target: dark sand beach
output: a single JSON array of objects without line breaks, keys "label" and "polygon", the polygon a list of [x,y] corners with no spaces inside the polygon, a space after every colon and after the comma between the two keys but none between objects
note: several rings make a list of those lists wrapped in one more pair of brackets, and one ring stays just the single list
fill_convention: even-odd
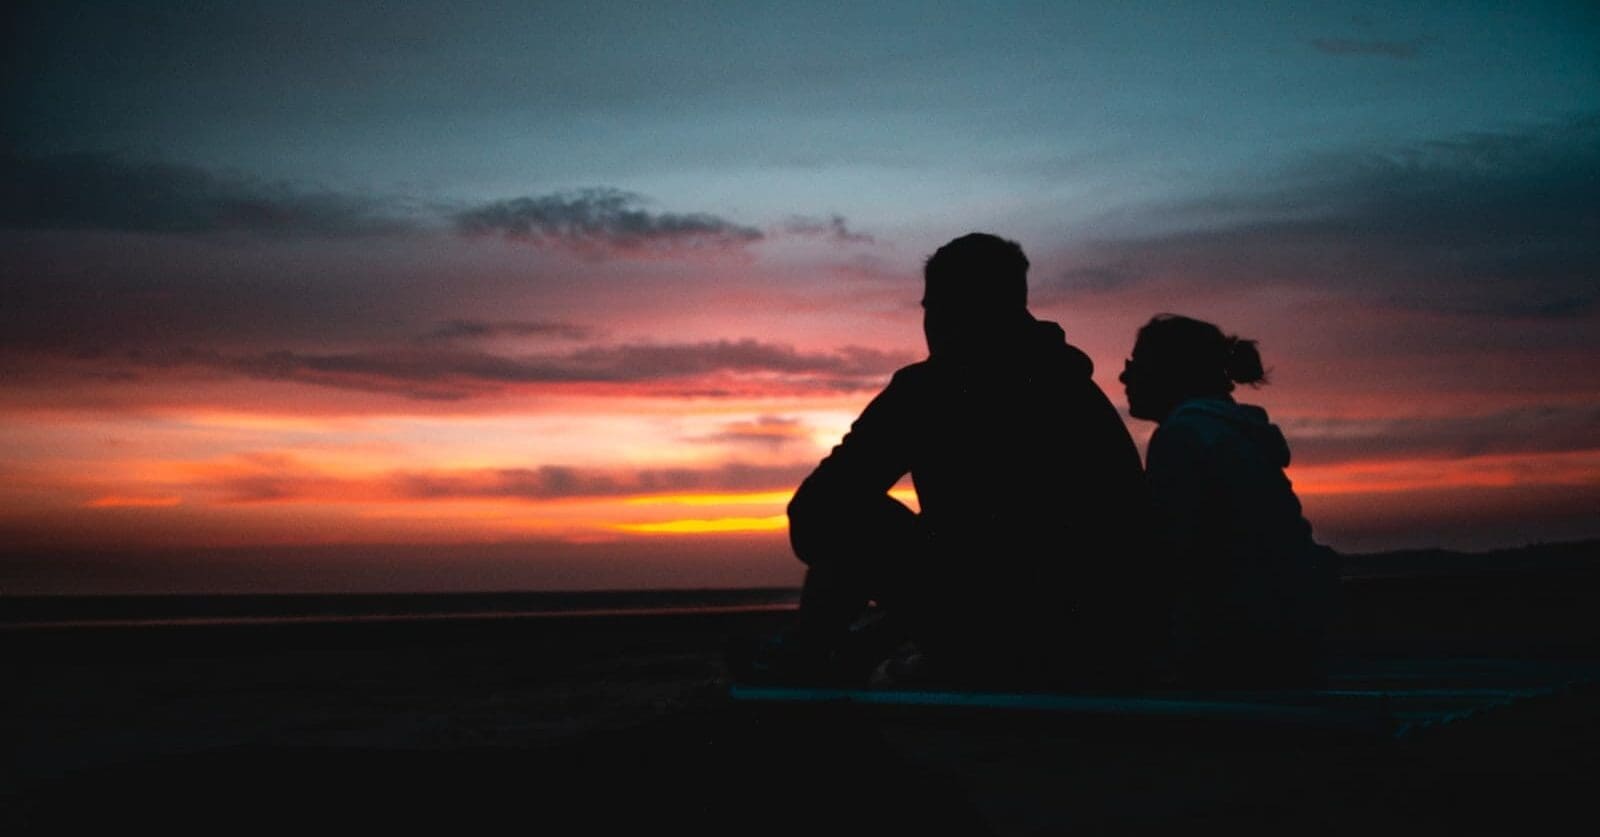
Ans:
[{"label": "dark sand beach", "polygon": [[85,602],[6,602],[3,827],[7,833],[65,833],[112,827],[170,832],[408,828],[616,833],[645,828],[707,833],[1163,833],[1200,828],[1239,833],[1547,833],[1574,816],[1583,823],[1600,768],[1600,584],[1592,543],[1443,571],[1414,556],[1349,576],[1330,697],[1166,695],[1164,699],[1255,701],[1261,713],[1151,712],[1142,695],[1107,695],[1094,711],[764,703],[731,700],[722,656],[729,637],[770,630],[787,618],[781,592],[595,606],[557,615],[520,615],[515,597],[416,610],[320,599],[285,619],[214,601],[179,618],[124,603],[110,609],[116,625],[86,626]]}]

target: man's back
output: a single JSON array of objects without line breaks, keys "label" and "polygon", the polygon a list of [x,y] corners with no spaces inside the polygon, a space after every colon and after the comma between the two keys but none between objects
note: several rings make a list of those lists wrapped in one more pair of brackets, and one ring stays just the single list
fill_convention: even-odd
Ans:
[{"label": "man's back", "polygon": [[918,494],[926,548],[899,572],[918,576],[917,631],[923,640],[962,656],[1036,655],[1040,647],[1067,642],[1087,616],[1108,600],[1127,598],[1126,582],[1118,577],[1131,557],[1124,548],[1142,532],[1144,490],[1137,451],[1114,407],[1090,377],[1090,359],[1066,343],[1059,326],[1031,320],[1015,337],[984,356],[954,360],[938,357],[902,369],[863,413],[844,440],[801,486],[790,507],[791,534],[799,557],[811,564],[829,557],[807,553],[839,546],[832,536],[842,510],[884,491],[909,472]]},{"label": "man's back", "polygon": [[[838,660],[841,647],[859,645],[849,627],[873,601],[935,658],[979,680],[1107,674],[1144,663],[1151,643],[1141,638],[1161,633],[1160,592],[1135,585],[1161,576],[1141,566],[1147,502],[1137,451],[1117,413],[1091,378],[1092,365],[1055,324],[1038,321],[1027,310],[1027,259],[1018,243],[976,232],[941,246],[924,264],[923,327],[930,359],[901,369],[861,415],[845,438],[800,486],[789,507],[791,543],[807,570],[796,629],[781,646],[793,659]],[[922,510],[916,514],[886,493],[909,472]]]}]

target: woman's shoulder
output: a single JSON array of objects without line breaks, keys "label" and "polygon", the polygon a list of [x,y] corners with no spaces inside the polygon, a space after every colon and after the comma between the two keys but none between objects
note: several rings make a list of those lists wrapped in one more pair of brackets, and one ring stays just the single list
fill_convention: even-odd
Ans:
[{"label": "woman's shoulder", "polygon": [[1152,441],[1158,438],[1174,441],[1212,441],[1233,422],[1238,420],[1238,405],[1230,400],[1215,398],[1191,398],[1180,403],[1160,424],[1153,435]]},{"label": "woman's shoulder", "polygon": [[[1288,446],[1280,429],[1270,421],[1265,410],[1255,405],[1241,404],[1225,398],[1194,398],[1181,403],[1157,430],[1157,436],[1165,437],[1162,445],[1195,445],[1206,449],[1225,448],[1246,448],[1256,451],[1281,468],[1289,459]],[[1153,435],[1151,445],[1157,445],[1157,438]]]}]

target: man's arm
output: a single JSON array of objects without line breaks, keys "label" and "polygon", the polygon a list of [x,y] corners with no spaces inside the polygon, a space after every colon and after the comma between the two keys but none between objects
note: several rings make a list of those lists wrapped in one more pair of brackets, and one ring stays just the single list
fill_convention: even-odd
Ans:
[{"label": "man's arm", "polygon": [[798,558],[809,565],[841,552],[841,541],[849,541],[853,534],[880,529],[884,505],[898,506],[907,518],[913,514],[886,494],[910,469],[910,451],[916,388],[911,367],[896,374],[888,386],[869,403],[844,438],[800,485],[788,507],[791,544]]}]

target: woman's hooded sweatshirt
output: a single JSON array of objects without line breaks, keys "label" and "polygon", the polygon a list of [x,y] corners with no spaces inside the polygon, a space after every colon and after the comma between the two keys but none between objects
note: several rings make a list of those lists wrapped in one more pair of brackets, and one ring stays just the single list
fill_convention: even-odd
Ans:
[{"label": "woman's hooded sweatshirt", "polygon": [[1312,540],[1311,527],[1284,471],[1291,457],[1283,434],[1262,409],[1224,396],[1184,400],[1159,426],[1149,442],[1146,467],[1154,513],[1173,560],[1180,629],[1255,633],[1298,629],[1317,630],[1326,619],[1336,581],[1336,554]]}]

